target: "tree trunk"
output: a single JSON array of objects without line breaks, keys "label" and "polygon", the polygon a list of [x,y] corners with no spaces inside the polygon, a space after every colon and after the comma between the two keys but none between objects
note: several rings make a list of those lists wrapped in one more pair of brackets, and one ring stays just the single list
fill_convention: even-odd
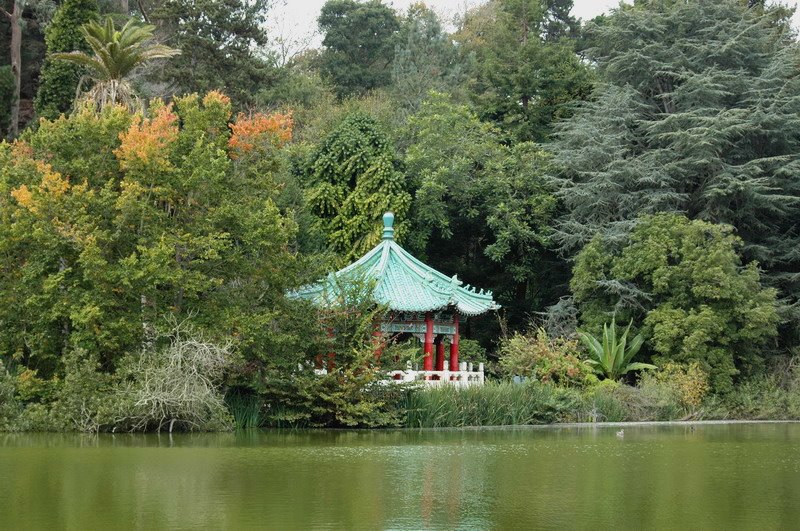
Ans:
[{"label": "tree trunk", "polygon": [[11,28],[10,55],[12,72],[14,76],[15,85],[11,103],[10,123],[8,131],[9,137],[14,138],[18,135],[21,82],[21,52],[22,30],[21,26],[22,6],[20,0],[14,0],[12,13],[2,10],[9,20]]},{"label": "tree trunk", "polygon": [[120,0],[120,10],[122,14],[129,15],[130,11],[129,6],[129,0]]}]

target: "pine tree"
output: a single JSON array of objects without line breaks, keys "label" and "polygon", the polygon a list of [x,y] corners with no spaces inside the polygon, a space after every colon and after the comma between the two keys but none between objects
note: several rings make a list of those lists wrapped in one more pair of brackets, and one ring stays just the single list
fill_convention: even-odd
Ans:
[{"label": "pine tree", "polygon": [[392,79],[391,90],[394,98],[406,111],[415,112],[430,91],[455,91],[459,82],[463,76],[462,66],[458,60],[457,51],[450,38],[444,31],[437,14],[423,4],[414,4],[409,9],[402,23],[392,65]]},{"label": "pine tree", "polygon": [[[54,120],[59,114],[69,111],[76,97],[77,86],[85,70],[81,66],[52,59],[47,57],[40,75],[40,84],[34,104],[38,116]],[[98,7],[97,0],[66,0],[58,9],[45,33],[45,38],[48,55],[61,52],[83,51],[88,53],[90,49],[80,30],[82,24],[98,19]]]}]

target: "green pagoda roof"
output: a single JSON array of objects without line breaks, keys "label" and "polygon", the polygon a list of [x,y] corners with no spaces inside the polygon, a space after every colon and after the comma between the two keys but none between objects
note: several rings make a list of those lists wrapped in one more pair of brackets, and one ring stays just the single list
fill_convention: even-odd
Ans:
[{"label": "green pagoda roof", "polygon": [[309,300],[318,305],[328,305],[334,298],[341,280],[359,277],[375,281],[373,296],[376,302],[396,311],[423,312],[439,310],[452,307],[462,314],[468,316],[478,315],[501,307],[493,300],[491,291],[486,292],[464,285],[456,276],[449,277],[422,263],[394,241],[394,214],[386,213],[383,218],[384,230],[381,242],[356,262],[337,272],[329,274],[325,280],[290,293],[290,297]]}]

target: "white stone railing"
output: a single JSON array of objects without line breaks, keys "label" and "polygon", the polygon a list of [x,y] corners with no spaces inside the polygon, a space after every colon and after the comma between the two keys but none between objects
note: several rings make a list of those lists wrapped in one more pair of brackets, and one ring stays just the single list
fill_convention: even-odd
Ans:
[{"label": "white stone railing", "polygon": [[476,370],[472,363],[463,362],[459,364],[459,371],[453,371],[448,370],[438,371],[413,370],[410,365],[404,370],[395,370],[388,373],[392,382],[398,383],[419,382],[429,386],[438,386],[451,385],[459,387],[466,387],[475,385],[479,386],[484,384],[485,380],[484,363],[479,363]]},{"label": "white stone railing", "polygon": [[[485,371],[483,363],[479,363],[476,369],[472,363],[460,362],[458,371],[445,370],[441,371],[414,370],[409,362],[406,370],[395,370],[387,373],[390,379],[384,383],[403,383],[418,382],[430,386],[438,386],[451,385],[459,387],[466,387],[475,385],[480,386],[485,383]],[[319,376],[325,375],[329,372],[325,369],[315,369],[314,373]],[[298,369],[302,371],[304,366],[298,364]]]}]

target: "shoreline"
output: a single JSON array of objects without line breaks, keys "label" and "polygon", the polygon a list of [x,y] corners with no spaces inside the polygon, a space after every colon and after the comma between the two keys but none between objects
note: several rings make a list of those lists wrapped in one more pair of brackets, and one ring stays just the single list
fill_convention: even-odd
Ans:
[{"label": "shoreline", "polygon": [[[532,424],[485,426],[445,427],[429,428],[398,428],[402,430],[483,430],[515,428],[532,429],[550,429],[563,428],[634,427],[695,425],[728,425],[751,424],[799,424],[800,420],[786,419],[775,419],[771,420],[698,420],[676,421],[645,421],[623,422],[604,422]],[[388,428],[384,431],[391,431],[394,429]]]},{"label": "shoreline", "polygon": [[[484,431],[514,429],[550,430],[557,429],[577,429],[654,427],[669,426],[699,426],[761,424],[800,424],[800,420],[786,419],[778,419],[766,420],[701,420],[679,421],[655,421],[576,423],[530,424],[514,424],[486,426],[415,427],[373,428],[326,428],[322,427],[312,428],[246,428],[227,431],[187,431],[173,432],[172,435],[225,434],[232,434],[257,431],[266,432],[275,431],[294,432],[357,432],[366,433],[424,431]],[[171,435],[166,431],[158,432],[154,431],[144,432],[93,432],[71,431],[58,432],[48,431],[0,431],[0,435],[53,434],[70,435],[68,434],[87,435]]]}]

